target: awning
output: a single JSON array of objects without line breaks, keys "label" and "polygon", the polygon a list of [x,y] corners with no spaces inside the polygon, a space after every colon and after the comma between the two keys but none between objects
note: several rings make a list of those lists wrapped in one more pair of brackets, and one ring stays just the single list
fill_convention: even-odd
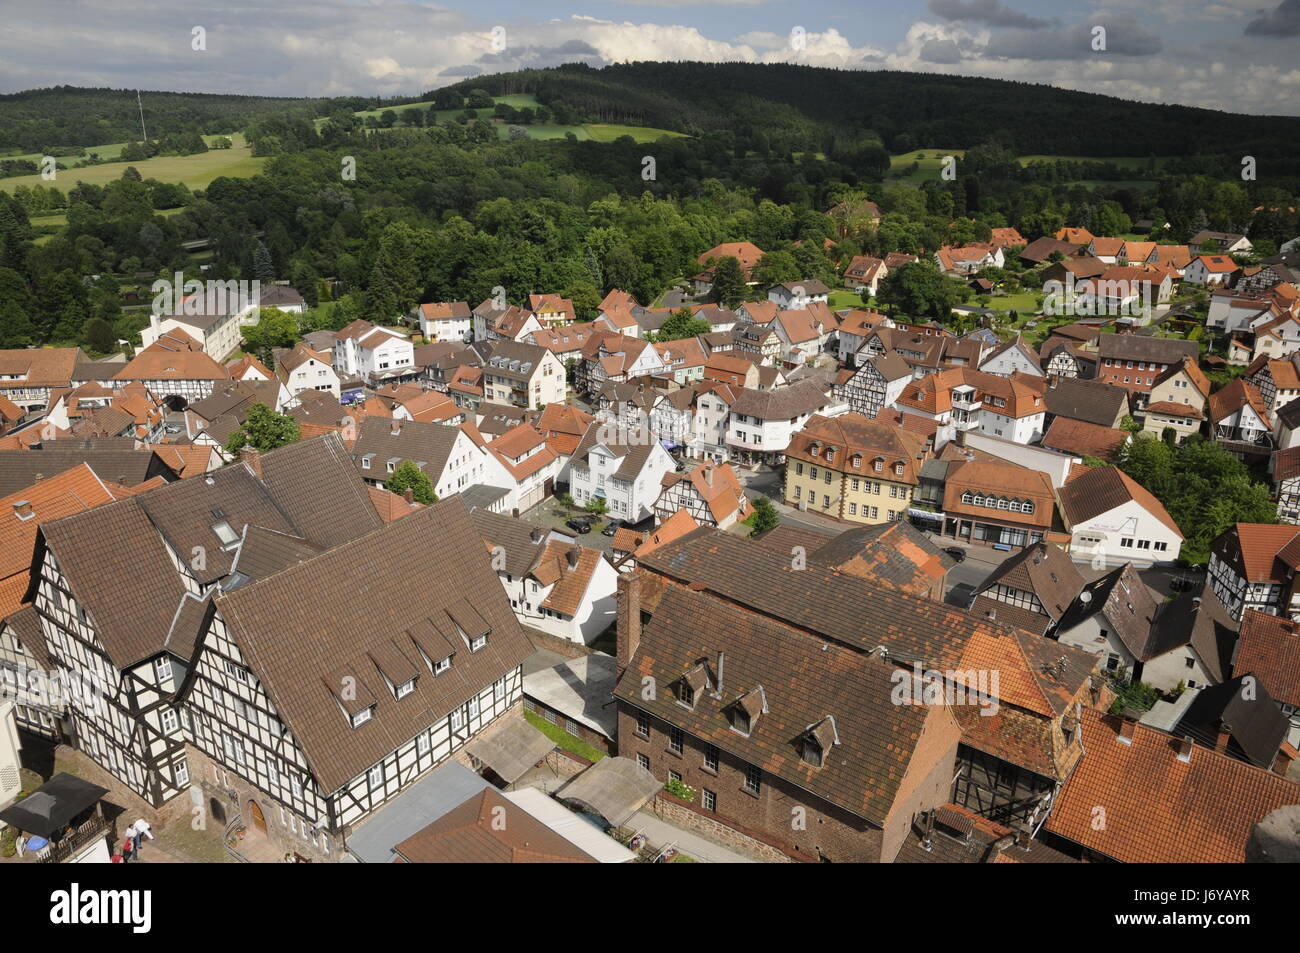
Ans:
[{"label": "awning", "polygon": [[535,766],[555,748],[555,743],[540,731],[521,718],[506,721],[489,737],[480,739],[468,746],[467,750],[470,755],[488,767],[508,784],[513,783]]},{"label": "awning", "polygon": [[556,792],[556,797],[563,801],[571,801],[595,811],[614,827],[622,826],[664,786],[636,762],[622,757],[609,757],[601,760]]},{"label": "awning", "polygon": [[909,517],[916,519],[925,519],[940,522],[944,520],[944,514],[913,508],[907,510]]},{"label": "awning", "polygon": [[41,836],[51,840],[57,840],[56,834],[61,836],[72,820],[94,805],[107,794],[108,790],[66,773],[60,773],[28,796],[0,813],[0,820],[24,832]]}]

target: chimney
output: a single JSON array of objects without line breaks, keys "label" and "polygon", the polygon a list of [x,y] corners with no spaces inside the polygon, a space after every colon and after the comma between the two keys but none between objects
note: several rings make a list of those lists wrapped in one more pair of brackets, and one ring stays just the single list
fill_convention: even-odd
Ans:
[{"label": "chimney", "polygon": [[20,500],[13,503],[14,514],[20,521],[26,521],[34,516],[34,510],[32,504],[26,500]]},{"label": "chimney", "polygon": [[567,561],[570,569],[576,569],[581,553],[581,547],[575,544],[567,551]]},{"label": "chimney", "polygon": [[641,600],[642,578],[640,569],[620,576],[617,583],[616,646],[616,678],[621,678],[639,647],[641,632]]},{"label": "chimney", "polygon": [[543,533],[541,527],[535,527],[530,530],[530,539],[534,544],[541,540]]},{"label": "chimney", "polygon": [[1032,838],[1031,831],[1027,828],[1021,827],[1016,834],[1016,846],[1023,850],[1029,850],[1032,842]]},{"label": "chimney", "polygon": [[1218,732],[1216,740],[1215,750],[1221,753],[1226,753],[1232,734],[1232,728],[1227,722],[1221,722]]},{"label": "chimney", "polygon": [[1192,753],[1193,741],[1190,736],[1185,736],[1178,741],[1177,752],[1177,760],[1185,763],[1190,762]]},{"label": "chimney", "polygon": [[246,445],[239,450],[240,458],[260,481],[263,477],[262,467],[260,459],[261,453],[250,445]]},{"label": "chimney", "polygon": [[393,417],[390,433],[391,436],[396,436],[400,435],[401,429],[401,423],[399,419]]},{"label": "chimney", "polygon": [[711,463],[705,465],[703,469],[703,475],[705,483],[708,487],[713,487],[713,468]]},{"label": "chimney", "polygon": [[715,695],[719,698],[723,697],[724,687],[725,653],[719,649],[717,654],[716,671],[716,684]]},{"label": "chimney", "polygon": [[152,312],[150,316],[150,326],[155,338],[161,334],[160,321],[160,317],[158,313]]},{"label": "chimney", "polygon": [[1117,739],[1120,743],[1127,745],[1131,745],[1134,737],[1137,721],[1131,717],[1126,713],[1123,717],[1123,719]]},{"label": "chimney", "polygon": [[408,487],[404,492],[403,497],[406,503],[409,505],[414,503],[413,494],[413,488]]}]

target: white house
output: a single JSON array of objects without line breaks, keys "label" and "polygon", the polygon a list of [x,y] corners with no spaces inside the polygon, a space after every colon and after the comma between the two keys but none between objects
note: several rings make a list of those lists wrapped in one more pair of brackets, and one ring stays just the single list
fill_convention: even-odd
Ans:
[{"label": "white house", "polygon": [[279,356],[276,372],[277,378],[289,392],[291,401],[295,401],[298,394],[306,389],[330,393],[337,399],[340,395],[340,384],[338,375],[327,356],[310,349],[300,341],[291,349]]},{"label": "white house", "polygon": [[577,644],[589,644],[615,621],[618,573],[598,549],[578,545],[574,539],[560,532],[548,531],[512,516],[476,509],[470,516],[488,547],[499,580],[520,623]]},{"label": "white house", "polygon": [[338,332],[336,345],[332,353],[333,367],[340,376],[367,379],[381,379],[399,375],[404,372],[414,372],[414,346],[401,332],[378,326],[359,318]]},{"label": "white house", "polygon": [[349,450],[362,478],[371,486],[386,485],[402,461],[413,460],[429,478],[439,499],[456,494],[471,485],[480,484],[513,489],[514,481],[506,476],[500,463],[470,437],[465,428],[448,426],[438,423],[411,421],[368,416],[361,421],[355,442]]},{"label": "white house", "polygon": [[1210,285],[1226,285],[1239,267],[1229,255],[1199,255],[1189,264],[1184,273],[1183,280],[1191,284]]},{"label": "white house", "polygon": [[1080,648],[1102,658],[1102,667],[1109,672],[1125,671],[1136,680],[1141,680],[1143,664],[1154,656],[1151,635],[1159,606],[1130,561],[1124,564],[1085,586],[1050,632],[1060,643]]},{"label": "white house", "polygon": [[989,353],[979,365],[980,371],[1002,377],[1009,377],[1014,373],[1018,372],[1038,377],[1044,376],[1039,356],[1017,334],[1016,338],[999,346]]},{"label": "white house", "polygon": [[798,383],[769,391],[743,389],[731,407],[727,423],[726,441],[732,455],[748,462],[762,461],[775,464],[780,463],[794,433],[799,432],[814,413],[833,418],[847,411],[847,405],[842,399],[828,395],[821,381],[808,379]]},{"label": "white house", "polygon": [[1131,562],[1143,569],[1155,564],[1170,564],[1178,558],[1184,537],[1162,504],[1147,490],[1116,467],[1092,467],[1067,482],[1058,491],[1059,510],[1071,537],[1070,553],[1076,562],[1088,562],[1099,568]]},{"label": "white house", "polygon": [[546,436],[528,423],[521,423],[498,436],[485,446],[487,453],[497,461],[512,483],[508,498],[508,507],[522,512],[534,506],[553,494],[555,482],[559,475],[562,464],[560,456],[548,443]]},{"label": "white house", "polygon": [[463,301],[425,303],[421,304],[413,311],[413,316],[420,328],[421,333],[427,340],[460,342],[469,341],[473,338],[473,315],[467,303]]},{"label": "white house", "polygon": [[649,429],[625,430],[608,423],[596,423],[591,426],[571,458],[570,469],[570,493],[579,505],[587,507],[593,500],[604,499],[611,516],[635,523],[652,516],[654,504],[659,495],[663,475],[675,470],[675,462]]},{"label": "white house", "polygon": [[815,302],[826,304],[828,301],[830,290],[824,283],[815,279],[779,284],[769,289],[766,299],[776,303],[780,309],[802,309]]},{"label": "white house", "polygon": [[482,358],[484,400],[534,410],[548,404],[565,402],[567,394],[566,371],[564,365],[555,354],[543,347],[510,340],[499,339],[488,343],[473,345]]}]

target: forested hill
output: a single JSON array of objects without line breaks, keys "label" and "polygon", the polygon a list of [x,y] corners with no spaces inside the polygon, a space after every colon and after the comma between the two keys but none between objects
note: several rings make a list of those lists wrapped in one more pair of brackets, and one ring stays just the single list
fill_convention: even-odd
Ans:
[{"label": "forested hill", "polygon": [[[86,147],[140,139],[140,115],[136,90],[61,86],[0,95],[0,150],[36,151],[59,146]],[[210,135],[237,132],[261,117],[293,115],[312,116],[326,113],[328,107],[349,101],[172,92],[145,91],[141,93],[150,138],[192,131]],[[367,108],[370,101],[358,98],[356,108]]]},{"label": "forested hill", "polygon": [[1251,116],[1188,107],[1142,103],[1043,85],[982,78],[884,71],[853,71],[780,64],[640,62],[596,69],[581,65],[480,76],[456,84],[461,89],[479,88],[495,94],[532,93],[545,105],[563,104],[588,120],[651,126],[689,133],[727,129],[742,135],[761,129],[775,148],[786,149],[788,138],[816,144],[838,134],[873,131],[891,153],[907,152],[918,147],[964,148],[995,139],[1015,154],[1051,154],[1101,157],[1218,155],[1293,156],[1300,152],[1300,118]]}]

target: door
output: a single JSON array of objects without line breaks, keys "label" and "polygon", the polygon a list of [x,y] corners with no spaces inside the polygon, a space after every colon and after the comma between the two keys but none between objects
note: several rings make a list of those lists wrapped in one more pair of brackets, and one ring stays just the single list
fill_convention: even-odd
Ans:
[{"label": "door", "polygon": [[267,830],[264,816],[262,810],[256,801],[250,800],[248,803],[248,810],[250,823],[251,827],[264,834]]}]

